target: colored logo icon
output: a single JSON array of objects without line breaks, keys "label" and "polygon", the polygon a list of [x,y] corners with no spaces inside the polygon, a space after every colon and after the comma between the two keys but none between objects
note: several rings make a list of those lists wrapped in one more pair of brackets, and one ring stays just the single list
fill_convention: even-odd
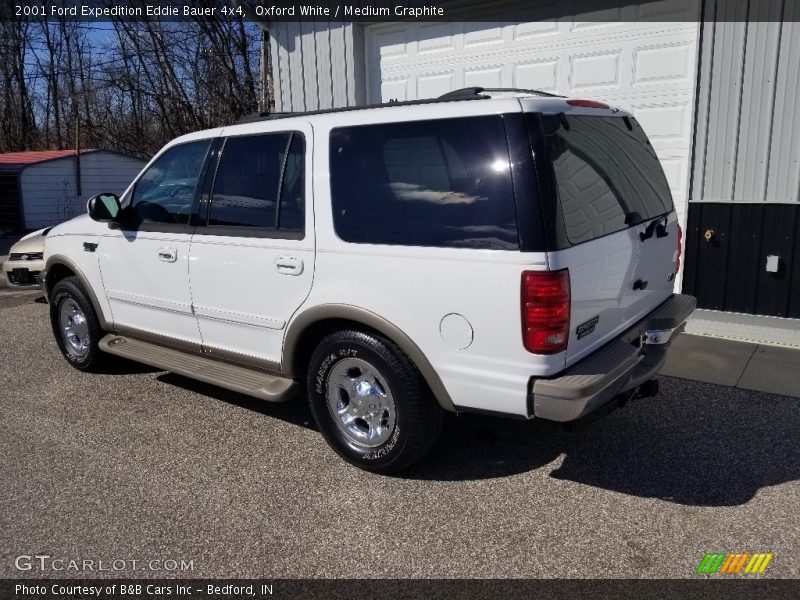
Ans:
[{"label": "colored logo icon", "polygon": [[773,557],[773,553],[706,553],[700,564],[697,568],[696,573],[701,574],[723,573],[724,574],[736,574],[740,573],[749,574],[759,574],[764,572]]}]

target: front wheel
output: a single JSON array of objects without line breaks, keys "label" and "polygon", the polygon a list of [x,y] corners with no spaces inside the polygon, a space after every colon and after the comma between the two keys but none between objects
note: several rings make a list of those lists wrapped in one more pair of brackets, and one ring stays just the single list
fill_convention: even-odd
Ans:
[{"label": "front wheel", "polygon": [[319,428],[326,440],[339,455],[362,469],[382,473],[396,472],[409,466],[424,456],[434,444],[441,430],[443,414],[416,368],[395,344],[379,336],[359,331],[348,330],[331,333],[319,343],[311,358],[307,378],[307,391],[311,409]]},{"label": "front wheel", "polygon": [[97,346],[103,334],[95,311],[86,293],[76,277],[67,277],[55,284],[50,296],[50,317],[52,329],[58,346],[63,355],[72,366],[83,371],[91,371],[99,368],[107,357]]}]

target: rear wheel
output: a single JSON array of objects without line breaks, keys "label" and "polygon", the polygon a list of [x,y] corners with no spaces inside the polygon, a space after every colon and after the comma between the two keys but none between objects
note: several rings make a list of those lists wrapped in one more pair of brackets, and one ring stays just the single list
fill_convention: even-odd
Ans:
[{"label": "rear wheel", "polygon": [[424,456],[434,444],[441,430],[443,414],[416,368],[395,344],[379,336],[349,329],[330,334],[319,343],[310,360],[307,382],[307,391],[312,412],[323,436],[339,455],[360,468],[381,473],[396,472],[409,466]]},{"label": "rear wheel", "polygon": [[50,317],[52,329],[58,346],[63,355],[72,366],[83,371],[91,371],[99,368],[108,356],[99,350],[98,345],[103,333],[93,307],[78,279],[74,276],[65,278],[55,284],[50,296]]}]

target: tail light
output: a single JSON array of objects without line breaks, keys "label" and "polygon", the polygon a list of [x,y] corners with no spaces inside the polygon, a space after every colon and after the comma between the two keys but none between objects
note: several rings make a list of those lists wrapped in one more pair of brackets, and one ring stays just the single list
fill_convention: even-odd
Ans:
[{"label": "tail light", "polygon": [[682,246],[682,240],[683,234],[682,229],[680,225],[678,225],[677,232],[677,247],[675,260],[674,265],[674,272],[676,276],[680,269],[681,264]]},{"label": "tail light", "polygon": [[526,271],[522,273],[521,284],[521,304],[523,345],[529,352],[537,354],[553,354],[566,350],[569,333],[570,313],[570,288],[569,273],[567,269],[556,271]]}]

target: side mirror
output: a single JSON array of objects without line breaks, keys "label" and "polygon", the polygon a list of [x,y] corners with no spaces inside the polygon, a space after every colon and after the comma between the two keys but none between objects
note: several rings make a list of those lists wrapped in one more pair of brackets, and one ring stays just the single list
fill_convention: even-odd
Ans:
[{"label": "side mirror", "polygon": [[104,193],[93,196],[89,199],[87,205],[87,212],[92,219],[99,222],[116,222],[120,211],[120,201],[118,195],[111,193]]}]

